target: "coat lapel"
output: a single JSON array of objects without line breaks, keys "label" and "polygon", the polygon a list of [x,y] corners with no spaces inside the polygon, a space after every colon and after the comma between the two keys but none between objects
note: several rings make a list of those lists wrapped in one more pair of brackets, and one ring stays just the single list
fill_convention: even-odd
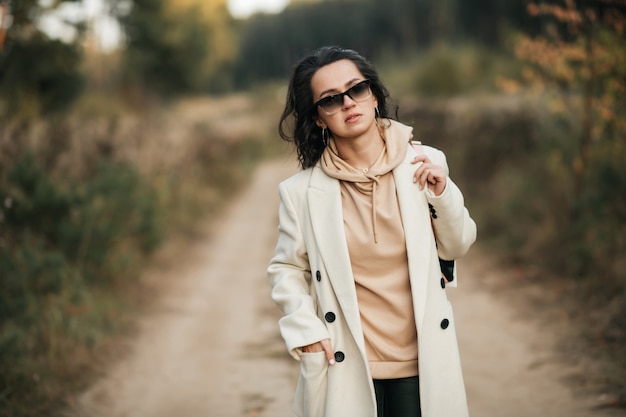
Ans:
[{"label": "coat lapel", "polygon": [[416,155],[415,151],[409,146],[405,160],[393,170],[400,210],[404,227],[409,266],[409,270],[416,321],[419,333],[423,321],[432,257],[432,251],[435,246],[430,220],[428,205],[424,192],[419,189],[419,185],[412,182],[414,173],[418,166],[410,163]]},{"label": "coat lapel", "polygon": [[364,349],[363,335],[357,298],[345,233],[339,181],[326,176],[320,168],[316,167],[313,171],[308,191],[308,203],[313,230],[319,251],[335,294],[342,309],[349,328],[354,338],[362,349]]}]

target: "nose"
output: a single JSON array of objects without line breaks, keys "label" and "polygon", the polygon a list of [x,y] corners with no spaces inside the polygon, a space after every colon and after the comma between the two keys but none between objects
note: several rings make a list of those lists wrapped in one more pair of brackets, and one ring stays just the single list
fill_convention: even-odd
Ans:
[{"label": "nose", "polygon": [[343,99],[344,108],[351,107],[349,106],[355,105],[355,101],[347,94],[345,94],[343,98]]}]

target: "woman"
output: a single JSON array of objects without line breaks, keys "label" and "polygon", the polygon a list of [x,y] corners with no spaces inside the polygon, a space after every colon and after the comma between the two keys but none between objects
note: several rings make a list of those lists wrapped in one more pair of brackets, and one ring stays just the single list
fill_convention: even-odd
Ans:
[{"label": "woman", "polygon": [[425,146],[421,155],[410,144],[412,129],[390,118],[389,95],[372,65],[355,51],[326,46],[300,61],[294,68],[279,129],[282,138],[294,141],[302,171],[280,184],[279,239],[268,270],[273,299],[284,313],[278,324],[290,354],[302,364],[294,405],[296,417],[467,417],[468,411],[451,308],[445,292],[447,280],[441,276],[439,258],[453,260],[464,255],[476,238],[476,227],[464,206],[463,195],[448,176],[444,153]]}]

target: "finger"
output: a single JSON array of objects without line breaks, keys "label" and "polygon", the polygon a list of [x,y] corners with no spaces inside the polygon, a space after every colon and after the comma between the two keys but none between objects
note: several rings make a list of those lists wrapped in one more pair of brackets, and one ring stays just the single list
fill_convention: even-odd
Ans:
[{"label": "finger", "polygon": [[425,189],[423,188],[427,185],[430,174],[430,170],[427,169],[422,172],[420,177],[419,178],[420,189]]},{"label": "finger", "polygon": [[427,168],[428,167],[424,164],[423,164],[415,171],[413,179],[414,184],[415,183],[417,183],[424,172]]},{"label": "finger", "polygon": [[424,158],[424,155],[417,155],[411,160],[411,164],[415,164],[421,162],[423,162]]},{"label": "finger", "polygon": [[427,156],[425,155],[417,155],[416,158],[415,156],[411,162],[413,164],[415,164],[421,162],[428,163],[430,162]]},{"label": "finger", "polygon": [[424,188],[426,180],[426,176],[428,175],[428,171],[424,168],[419,168],[421,169],[417,170],[414,176],[413,181],[414,183],[418,183],[421,191]]},{"label": "finger", "polygon": [[420,173],[421,168],[415,171],[413,178],[413,183],[417,183],[419,178],[421,174]]},{"label": "finger", "polygon": [[434,174],[435,173],[429,172],[427,176],[427,180],[430,185],[435,185],[438,181],[438,177]]},{"label": "finger", "polygon": [[429,172],[429,178],[428,176],[429,181],[431,184],[435,184],[446,181],[446,176],[445,172],[439,169],[434,169]]},{"label": "finger", "polygon": [[320,342],[320,343],[323,349],[326,354],[326,357],[330,365],[334,365],[335,363],[335,359],[331,344],[329,339],[325,339]]},{"label": "finger", "polygon": [[312,353],[321,352],[324,350],[320,342],[318,342],[302,347],[302,351],[305,353]]}]

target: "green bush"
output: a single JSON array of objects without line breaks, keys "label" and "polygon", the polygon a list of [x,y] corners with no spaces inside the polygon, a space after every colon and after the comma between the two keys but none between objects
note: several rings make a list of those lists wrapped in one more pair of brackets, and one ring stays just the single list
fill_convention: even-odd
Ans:
[{"label": "green bush", "polygon": [[415,81],[415,90],[423,95],[430,96],[442,96],[447,97],[460,94],[464,89],[461,71],[458,61],[448,49],[444,47],[438,47],[431,50],[426,57],[423,63],[418,69]]},{"label": "green bush", "polygon": [[83,90],[85,80],[80,72],[81,55],[80,48],[76,45],[67,44],[58,40],[51,40],[41,33],[37,33],[29,38],[24,36],[14,36],[6,53],[0,55],[0,115],[4,114],[14,117],[20,117],[26,119],[43,114],[56,114],[67,109]]},{"label": "green bush", "polygon": [[[76,183],[54,180],[46,174],[31,154],[27,154],[17,161],[7,174],[6,190],[1,190],[11,207],[5,208],[4,217],[9,238],[19,239],[21,234],[32,235],[41,238],[46,247],[59,252],[70,262],[89,272],[97,270],[102,274],[116,247],[125,239],[132,239],[139,252],[146,253],[155,248],[163,234],[159,203],[156,195],[130,166],[103,160],[89,179]],[[88,280],[90,274],[85,274]]]},{"label": "green bush", "polygon": [[[90,348],[114,326],[112,317],[99,305],[115,293],[116,283],[136,269],[141,258],[157,247],[164,234],[163,208],[149,185],[130,166],[103,160],[90,177],[80,181],[55,178],[45,172],[32,153],[24,153],[6,173],[0,184],[0,201],[4,202],[0,218],[4,238],[0,247],[0,370],[0,408],[14,407],[26,398],[55,403],[54,396],[46,395],[54,384],[72,372],[74,365],[68,364],[66,369],[57,369],[54,363],[67,361],[64,357]],[[94,293],[101,293],[102,300],[94,300]]]},{"label": "green bush", "polygon": [[[499,77],[516,77],[521,69],[513,62],[513,57],[505,54],[492,51],[476,45],[438,43],[426,49],[416,51],[412,54],[400,59],[400,65],[389,66],[383,61],[381,71],[385,80],[392,92],[402,92],[406,96],[408,91],[411,96],[435,98],[448,98],[470,93],[483,92],[497,92],[497,81]],[[388,61],[396,62],[397,58]]]},{"label": "green bush", "polygon": [[607,277],[615,279],[621,294],[626,293],[626,261],[622,258],[626,250],[626,164],[626,147],[622,141],[606,141],[593,146],[591,159],[592,163],[588,168],[585,187],[574,221],[574,229],[575,235],[570,242],[575,243],[576,250],[587,262],[583,262],[579,259],[575,269],[583,276],[596,275],[601,270],[599,280],[603,281]]}]

